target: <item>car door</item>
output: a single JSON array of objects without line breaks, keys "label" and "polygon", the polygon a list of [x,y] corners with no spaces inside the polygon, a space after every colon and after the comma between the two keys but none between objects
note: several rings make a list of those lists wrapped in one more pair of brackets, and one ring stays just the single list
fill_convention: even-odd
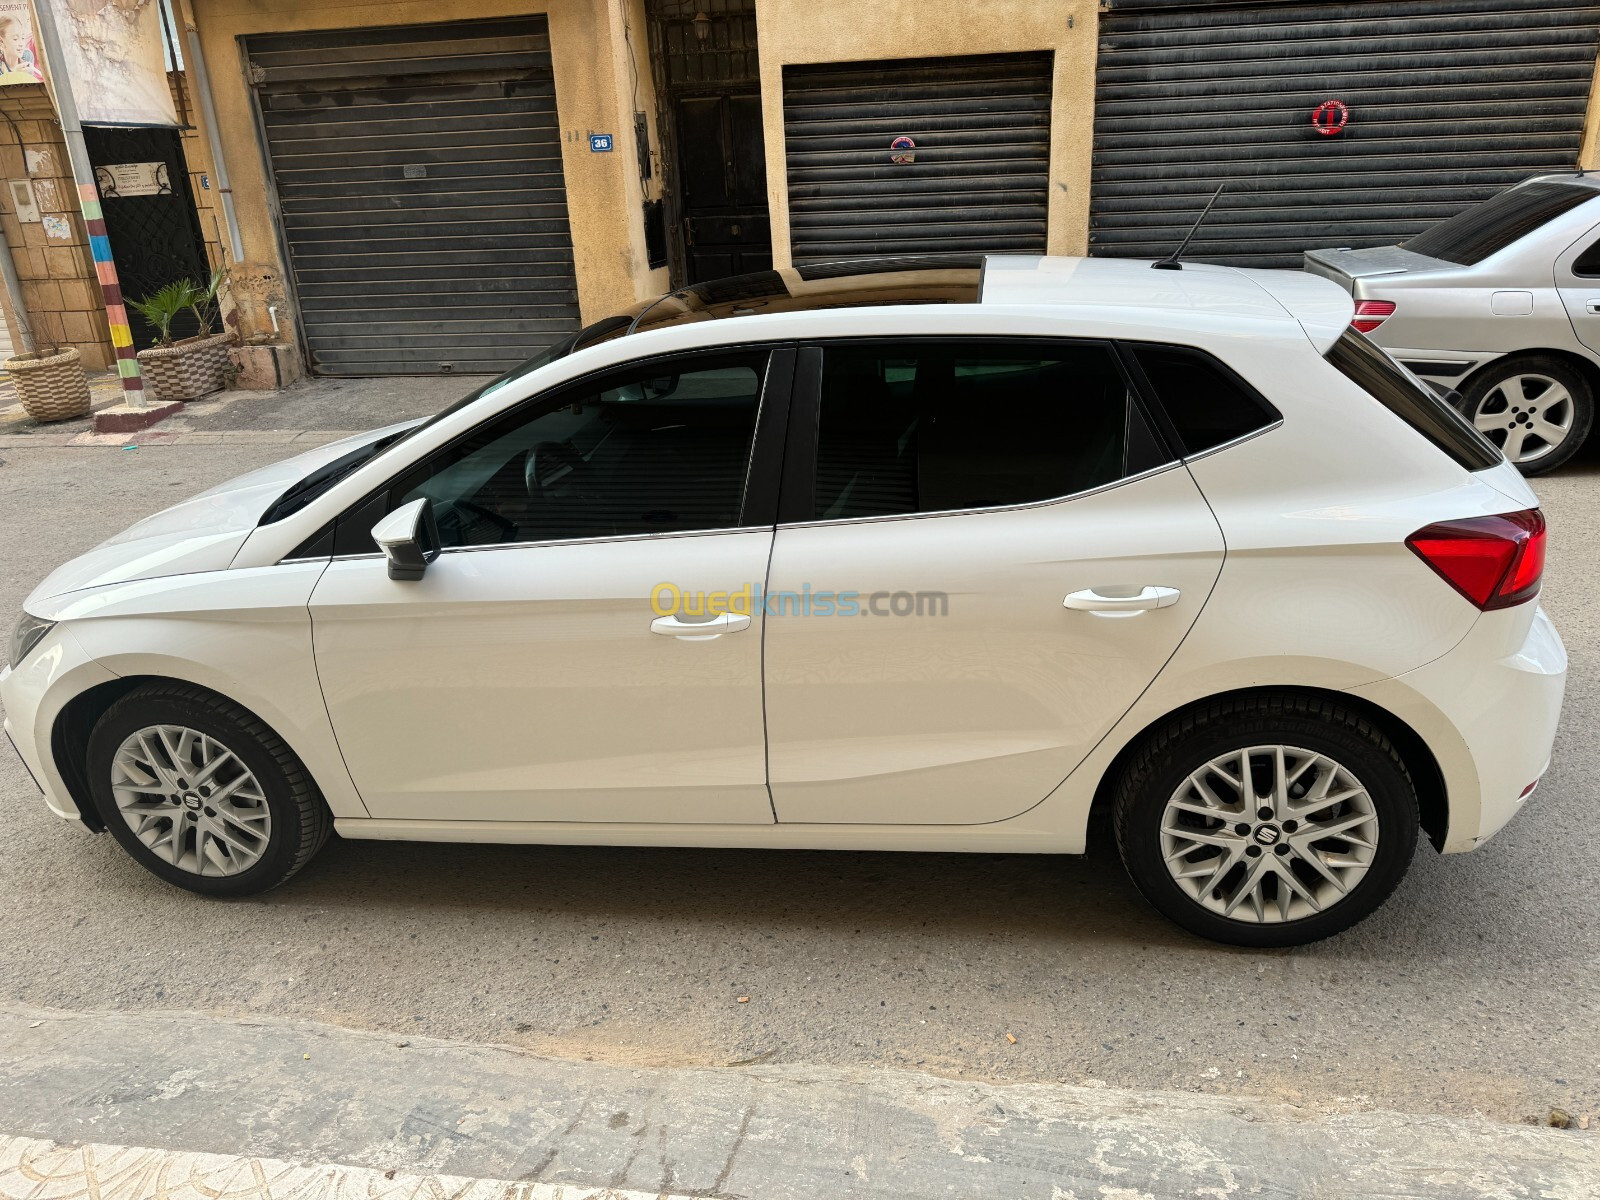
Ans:
[{"label": "car door", "polygon": [[1589,231],[1557,257],[1554,268],[1555,283],[1578,340],[1592,352],[1600,354],[1600,226]]},{"label": "car door", "polygon": [[1154,678],[1196,619],[1220,570],[1224,547],[1219,528],[1186,469],[1157,441],[1113,347],[1103,342],[905,339],[836,342],[802,352],[784,481],[783,519],[776,534],[766,596],[766,695],[771,789],[779,822],[971,825],[1005,819],[1036,805],[1065,778]]},{"label": "car door", "polygon": [[766,788],[760,669],[762,613],[662,611],[660,595],[738,594],[763,580],[772,540],[772,510],[763,486],[747,487],[754,445],[780,443],[792,349],[686,355],[616,369],[536,400],[484,426],[405,473],[386,491],[391,508],[427,496],[439,522],[443,551],[417,582],[392,581],[378,556],[334,560],[310,599],[316,659],[330,718],[352,776],[373,818],[507,822],[770,823],[773,818]]}]

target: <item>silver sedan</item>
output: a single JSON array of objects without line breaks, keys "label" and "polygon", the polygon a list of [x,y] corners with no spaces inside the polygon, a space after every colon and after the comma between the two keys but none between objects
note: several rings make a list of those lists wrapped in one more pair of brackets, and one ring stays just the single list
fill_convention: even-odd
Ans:
[{"label": "silver sedan", "polygon": [[1573,173],[1530,178],[1398,245],[1365,249],[1334,248],[1307,252],[1305,268],[1346,286],[1357,302],[1355,325],[1416,373],[1442,389],[1455,391],[1464,413],[1526,474],[1539,474],[1563,464],[1590,435],[1600,374],[1600,174]]}]

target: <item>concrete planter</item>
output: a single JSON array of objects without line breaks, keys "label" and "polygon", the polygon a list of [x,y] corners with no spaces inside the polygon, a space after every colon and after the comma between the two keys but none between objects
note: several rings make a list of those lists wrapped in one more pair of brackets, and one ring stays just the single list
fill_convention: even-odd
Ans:
[{"label": "concrete planter", "polygon": [[88,415],[91,407],[90,389],[81,364],[79,351],[74,347],[64,347],[49,353],[32,352],[16,355],[4,361],[4,369],[13,384],[24,409],[30,417],[39,422],[59,421]]},{"label": "concrete planter", "polygon": [[141,350],[137,355],[147,388],[158,401],[188,401],[219,391],[225,386],[230,360],[228,350],[231,334],[219,333],[207,337],[186,339],[169,346]]}]

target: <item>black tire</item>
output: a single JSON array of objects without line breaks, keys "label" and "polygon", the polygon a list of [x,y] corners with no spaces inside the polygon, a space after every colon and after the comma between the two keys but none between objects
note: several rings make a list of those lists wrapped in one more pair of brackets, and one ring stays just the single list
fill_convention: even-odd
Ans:
[{"label": "black tire", "polygon": [[[1545,451],[1539,449],[1549,443],[1542,442],[1526,451],[1536,456],[1513,462],[1526,477],[1541,475],[1562,466],[1584,445],[1592,429],[1594,418],[1594,399],[1593,388],[1584,372],[1565,359],[1549,355],[1530,354],[1513,356],[1495,361],[1468,381],[1461,391],[1461,410],[1469,421],[1474,421],[1487,401],[1496,411],[1502,408],[1501,398],[1491,399],[1492,394],[1505,382],[1518,375],[1539,375],[1554,381],[1566,389],[1571,396],[1572,420],[1566,437],[1552,449]],[[1507,430],[1485,430],[1486,436],[1504,451],[1511,424],[1520,415],[1508,409],[1505,413]],[[1527,407],[1536,409],[1539,396],[1535,395]]]},{"label": "black tire", "polygon": [[[1310,943],[1351,928],[1381,905],[1403,878],[1415,851],[1419,821],[1416,791],[1399,753],[1375,726],[1328,698],[1288,695],[1266,695],[1219,700],[1173,719],[1150,736],[1128,763],[1115,793],[1113,817],[1119,851],[1133,882],[1153,906],[1182,927],[1214,941],[1249,947],[1279,947]],[[1366,871],[1345,894],[1314,913],[1287,920],[1251,920],[1249,910],[1241,906],[1245,919],[1213,911],[1181,887],[1163,861],[1162,828],[1168,805],[1193,772],[1235,749],[1273,745],[1292,746],[1329,758],[1354,776],[1369,797],[1377,826],[1376,844]],[[1223,886],[1209,895],[1222,904],[1230,894]],[[1240,862],[1239,874],[1223,878],[1238,880],[1248,862]],[[1253,853],[1262,858],[1262,847],[1256,844]]]},{"label": "black tire", "polygon": [[[238,705],[202,688],[173,683],[142,685],[116,701],[98,721],[89,738],[86,762],[92,797],[106,827],[132,858],[163,880],[196,893],[213,896],[242,896],[266,891],[288,880],[314,856],[332,832],[332,819],[322,795],[299,759],[266,723]],[[271,827],[264,849],[255,864],[233,875],[204,875],[170,864],[142,843],[120,811],[112,791],[112,762],[119,748],[132,733],[156,725],[182,725],[216,740],[233,753],[255,777],[270,813]]]}]

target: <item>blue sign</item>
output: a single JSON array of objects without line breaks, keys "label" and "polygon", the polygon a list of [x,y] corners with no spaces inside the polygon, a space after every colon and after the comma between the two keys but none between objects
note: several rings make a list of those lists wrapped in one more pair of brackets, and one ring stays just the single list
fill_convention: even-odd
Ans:
[{"label": "blue sign", "polygon": [[597,153],[613,151],[613,135],[608,133],[589,134],[589,140],[591,152]]}]

